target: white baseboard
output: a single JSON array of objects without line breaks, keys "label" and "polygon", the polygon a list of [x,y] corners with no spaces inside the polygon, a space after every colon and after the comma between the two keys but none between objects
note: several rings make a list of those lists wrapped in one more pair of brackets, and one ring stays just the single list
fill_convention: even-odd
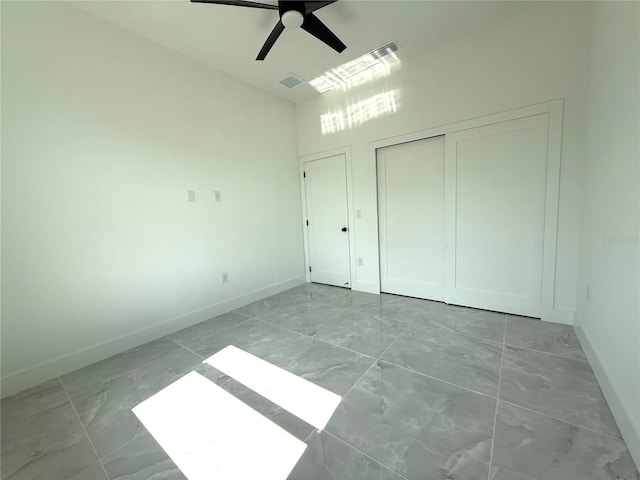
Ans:
[{"label": "white baseboard", "polygon": [[380,288],[378,282],[362,281],[353,282],[351,287],[353,291],[365,292],[366,293],[380,294]]},{"label": "white baseboard", "polygon": [[542,315],[542,321],[567,325],[574,325],[574,310],[558,309],[551,309],[548,315]]},{"label": "white baseboard", "polygon": [[620,395],[618,389],[613,381],[610,373],[598,350],[594,346],[585,330],[583,328],[577,311],[575,315],[576,319],[574,328],[588,361],[592,368],[609,406],[625,441],[633,459],[640,471],[640,428],[635,422],[629,406]]},{"label": "white baseboard", "polygon": [[253,302],[305,283],[305,276],[300,276],[241,295],[207,307],[172,318],[104,342],[79,350],[6,376],[1,378],[2,398],[19,392],[26,389],[109,357],[145,343],[228,312]]}]

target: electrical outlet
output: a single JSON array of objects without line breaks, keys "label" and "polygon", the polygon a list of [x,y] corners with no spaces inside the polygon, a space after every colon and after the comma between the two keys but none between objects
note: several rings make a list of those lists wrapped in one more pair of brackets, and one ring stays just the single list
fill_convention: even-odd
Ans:
[{"label": "electrical outlet", "polygon": [[591,291],[591,286],[589,285],[587,285],[586,290],[586,301],[588,302],[590,301]]},{"label": "electrical outlet", "polygon": [[356,217],[357,219],[361,219],[362,218],[362,214],[361,210],[356,210]]},{"label": "electrical outlet", "polygon": [[228,283],[228,273],[226,272],[221,273],[222,283]]},{"label": "electrical outlet", "polygon": [[214,191],[214,196],[216,204],[217,203],[221,202],[221,192],[219,191]]},{"label": "electrical outlet", "polygon": [[358,257],[357,262],[358,266],[363,266],[363,257]]},{"label": "electrical outlet", "polygon": [[195,202],[195,191],[191,190],[188,190],[187,192],[188,202]]}]

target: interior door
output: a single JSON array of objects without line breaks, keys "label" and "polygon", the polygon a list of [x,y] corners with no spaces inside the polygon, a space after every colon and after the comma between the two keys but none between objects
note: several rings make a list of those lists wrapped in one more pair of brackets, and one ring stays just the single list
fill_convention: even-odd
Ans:
[{"label": "interior door", "polygon": [[541,305],[544,220],[548,127],[548,113],[462,131],[446,135],[446,177],[445,181],[447,234],[446,267],[446,301],[450,303],[540,318]]},{"label": "interior door", "polygon": [[350,268],[348,222],[348,204],[345,154],[334,156],[304,163],[305,191],[310,269],[311,282],[315,282],[344,287],[350,287]]},{"label": "interior door", "polygon": [[383,292],[442,301],[444,296],[444,137],[440,136],[383,148],[377,151],[379,232],[381,287]]}]

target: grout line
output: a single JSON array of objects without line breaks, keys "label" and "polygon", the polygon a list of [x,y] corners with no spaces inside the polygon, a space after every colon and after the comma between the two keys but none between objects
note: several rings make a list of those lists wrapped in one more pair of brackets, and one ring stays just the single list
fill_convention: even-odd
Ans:
[{"label": "grout line", "polygon": [[319,342],[323,343],[327,345],[335,348],[339,348],[356,354],[362,356],[373,359],[376,359],[377,357],[354,350],[350,348],[339,345],[333,344],[327,341],[314,336],[297,332],[286,327],[283,327],[273,322],[271,322],[259,318],[253,317],[254,319],[273,327],[275,327],[293,334]]},{"label": "grout line", "polygon": [[[78,397],[95,387],[99,387],[102,388],[109,383],[119,378],[132,373],[158,360],[159,358],[167,358],[175,353],[179,351],[178,349],[174,352],[169,353],[164,357],[162,353],[158,354],[147,360],[140,362],[133,368],[103,381],[100,385],[84,386],[74,392],[74,396]],[[164,339],[176,344],[181,347],[185,348],[173,339],[166,335],[157,338],[145,343],[149,343]],[[64,375],[65,376],[99,363],[105,362],[113,357],[107,358],[81,368],[75,370]],[[113,356],[114,357],[120,355],[124,354],[146,344],[142,344]],[[58,378],[68,396],[69,396],[61,376]]]},{"label": "grout line", "polygon": [[[494,422],[492,432],[490,454],[488,469],[488,478],[490,479],[492,475],[492,466],[494,450],[495,442],[495,437],[498,411],[500,391],[502,375],[504,356],[506,346],[503,342],[502,348],[500,365],[498,383],[496,398],[496,404],[494,418]],[[506,334],[507,322],[505,322],[504,330],[503,334],[503,338],[506,339]]]},{"label": "grout line", "polygon": [[379,361],[382,357],[396,342],[413,324],[413,320],[407,324],[407,325],[397,336],[383,351],[377,358]]},{"label": "grout line", "polygon": [[345,393],[341,398],[341,403],[347,396],[355,387],[369,372],[376,364],[378,360],[374,360],[372,363],[365,371],[354,383]]},{"label": "grout line", "polygon": [[529,407],[524,406],[513,402],[508,400],[500,399],[500,401],[509,405],[514,406],[538,415],[542,416],[564,423],[593,433],[602,435],[619,440],[624,441],[622,437],[614,435],[593,429],[589,427],[571,422],[567,420],[544,413],[540,412]]},{"label": "grout line", "polygon": [[175,340],[171,339],[171,340],[185,350],[188,351],[193,354],[204,360],[205,358],[205,357],[195,352],[189,348]]},{"label": "grout line", "polygon": [[[495,397],[485,393],[477,391],[473,389],[436,377],[417,371],[381,358],[391,347],[413,324],[412,321],[402,332],[385,350],[378,358],[378,360],[416,374],[460,388],[466,391],[469,391],[493,399],[497,399],[497,393],[499,390],[496,391],[496,395]],[[506,323],[504,329],[506,332]],[[493,342],[494,344],[497,342]]]},{"label": "grout line", "polygon": [[361,356],[366,357],[372,359],[376,359],[377,357],[354,350],[350,348],[335,344],[329,342],[320,338],[305,334],[301,334],[292,330],[284,329],[294,333],[296,333],[301,336],[315,341],[323,343],[331,347],[335,348],[339,348]]},{"label": "grout line", "polygon": [[504,346],[506,343],[506,335],[508,327],[509,321],[508,322],[508,317],[509,316],[505,315],[504,324],[504,331],[503,331],[501,344]]},{"label": "grout line", "polygon": [[[425,322],[434,317],[446,321],[452,320],[436,312],[428,311],[424,313],[425,317],[415,317],[410,320],[406,320],[394,317],[385,319],[378,315],[370,313],[368,314],[382,321],[394,321],[407,322],[411,324],[420,327],[442,331],[461,336],[477,340],[502,345],[505,340],[505,333],[506,331],[503,325],[503,332],[501,340],[494,340],[483,337],[446,328],[438,324],[430,324]],[[507,320],[505,318],[502,322],[506,324]],[[431,300],[423,300],[428,302]],[[390,303],[397,303],[395,301]],[[501,314],[505,316],[507,314]]]},{"label": "grout line", "polygon": [[[207,335],[203,338],[213,337],[218,335],[228,330],[246,322],[253,317],[243,314],[239,314],[246,318],[240,320],[236,323],[222,329],[211,335]],[[160,338],[166,338],[181,345],[171,336],[183,330],[191,328],[206,322],[214,321],[218,317],[213,317],[213,318],[206,320],[184,328]],[[227,313],[238,313],[233,311]]]},{"label": "grout line", "polygon": [[314,428],[305,438],[303,441],[304,443],[308,443],[307,442],[312,435],[317,432],[320,433],[324,430],[322,430]]},{"label": "grout line", "polygon": [[[58,407],[66,403],[66,400],[59,404],[55,402],[48,403],[44,406],[39,409],[31,409],[34,410],[30,413],[28,413],[24,416],[19,416],[11,420],[0,420],[1,427],[3,427],[15,424],[19,422],[22,422],[45,410],[52,408],[51,409]],[[21,392],[17,392],[2,399],[3,401],[25,392],[26,390],[24,390]],[[37,387],[45,383],[48,383],[54,380],[60,380],[57,377],[30,388],[28,390],[32,388]],[[2,407],[0,403],[0,413],[4,407]],[[2,479],[1,475],[0,479]]]},{"label": "grout line", "polygon": [[[406,326],[381,354],[377,357],[353,350],[347,347],[332,344],[316,337],[300,333],[272,322],[255,317],[252,318],[268,325],[287,331],[296,335],[314,340],[336,348],[341,348],[370,359],[379,360],[383,362],[397,367],[412,373],[456,387],[489,398],[496,399],[498,395],[494,396],[436,377],[420,372],[381,358],[405,332],[413,326],[418,319],[408,321]],[[442,331],[446,331],[450,333],[463,336],[486,341],[494,345],[499,345],[499,342],[482,339],[461,334],[445,329],[434,328],[435,330]],[[343,399],[353,389],[375,364],[375,361],[343,396]],[[506,328],[506,322],[503,328],[503,339]]]},{"label": "grout line", "polygon": [[588,363],[586,357],[577,358],[572,356],[555,353],[536,349],[522,346],[505,342],[506,346],[528,351],[549,355],[556,357],[570,360],[574,360],[579,362]]},{"label": "grout line", "polygon": [[[149,435],[153,440],[153,437],[149,431],[145,428],[144,432],[114,449],[114,450],[104,455],[103,455],[102,459],[106,458],[114,454],[137,440],[141,439],[144,435]],[[141,424],[143,428],[145,427]]]},{"label": "grout line", "polygon": [[[351,352],[360,356],[375,360],[378,358],[376,357],[344,347],[337,345],[335,345],[315,337],[297,332],[288,328],[280,326],[274,323],[255,317],[249,317],[268,326],[280,329],[298,336],[306,338],[323,343],[333,348],[340,348]],[[171,339],[175,343],[190,352],[205,360],[208,358],[198,354],[175,340]],[[371,367],[369,367],[365,373],[366,374]],[[361,376],[356,383],[362,378]]]},{"label": "grout line", "polygon": [[96,457],[105,474],[107,479],[111,478],[105,468],[101,458],[98,453],[78,413],[76,408],[67,391],[65,386],[59,376],[58,380],[63,389],[72,408],[76,416],[91,447],[96,455]]},{"label": "grout line", "polygon": [[320,342],[335,348],[339,348],[353,353],[358,355],[362,357],[365,357],[369,359],[375,359],[378,358],[372,355],[357,351],[350,348],[339,345],[333,344],[324,340],[316,338],[311,336],[303,335],[307,338],[309,338]]},{"label": "grout line", "polygon": [[369,372],[380,360],[380,357],[386,353],[387,351],[400,337],[412,324],[408,324],[402,331],[384,350],[377,358],[373,357],[368,358],[373,358],[373,362],[351,387],[345,393],[342,397],[342,399],[346,398],[347,396],[355,387]]},{"label": "grout line", "polygon": [[411,373],[433,380],[473,393],[485,397],[496,400],[498,395],[493,396],[486,393],[475,390],[446,380],[411,369],[384,359],[378,359],[382,362],[404,370]]},{"label": "grout line", "polygon": [[[491,340],[486,338],[468,334],[460,332],[446,328],[436,325],[425,324],[421,323],[422,324],[416,324],[418,328],[425,328],[448,333],[472,339],[477,341],[490,343],[496,345],[504,345],[504,334],[503,332],[502,340]],[[422,319],[416,319],[412,321],[412,324],[421,320]],[[504,327],[503,328],[504,333]]]},{"label": "grout line", "polygon": [[348,446],[375,463],[379,465],[385,469],[403,479],[408,480],[405,476],[392,469],[379,461],[373,458],[367,454],[356,447],[345,441],[337,436],[326,430],[323,431],[340,442]]}]

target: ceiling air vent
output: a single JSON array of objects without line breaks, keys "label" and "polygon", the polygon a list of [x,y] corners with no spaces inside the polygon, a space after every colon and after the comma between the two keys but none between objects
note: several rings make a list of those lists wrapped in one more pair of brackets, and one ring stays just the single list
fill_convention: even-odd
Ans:
[{"label": "ceiling air vent", "polygon": [[283,84],[284,85],[289,88],[293,88],[299,85],[304,82],[301,78],[296,75],[292,73],[289,73],[285,78],[281,79],[279,83]]},{"label": "ceiling air vent", "polygon": [[398,50],[399,46],[394,41],[385,45],[370,52],[370,54],[373,58],[378,59]]}]

